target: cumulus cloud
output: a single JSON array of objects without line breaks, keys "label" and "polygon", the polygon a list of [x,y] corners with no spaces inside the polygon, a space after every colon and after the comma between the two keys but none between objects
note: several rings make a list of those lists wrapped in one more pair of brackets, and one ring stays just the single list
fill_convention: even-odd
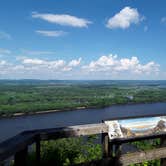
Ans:
[{"label": "cumulus cloud", "polygon": [[33,12],[32,15],[33,18],[38,18],[46,21],[52,23],[61,25],[65,26],[80,27],[78,28],[87,27],[89,26],[87,25],[92,23],[92,22],[86,19],[82,18],[78,18],[78,17],[66,14],[55,14],[45,13],[41,13]]},{"label": "cumulus cloud", "polygon": [[17,63],[12,63],[4,60],[0,60],[0,78],[10,78],[12,79],[21,78],[48,79],[60,79],[63,77],[67,78],[66,77],[72,74],[72,72],[77,71],[77,67],[79,66],[81,62],[81,58],[77,59],[74,59],[70,61],[66,61],[62,59],[56,60],[46,60],[37,58],[33,58],[21,57],[19,58],[17,58]]},{"label": "cumulus cloud", "polygon": [[40,71],[41,68],[52,69],[58,69],[60,71],[68,71],[72,70],[72,69],[80,64],[81,60],[81,59],[80,57],[77,61],[76,59],[72,60],[71,61],[67,63],[66,61],[62,60],[53,60],[51,61],[45,60],[34,58],[35,59],[26,58],[24,59],[22,59],[22,64],[25,66],[33,67],[37,68],[35,67],[39,68]]},{"label": "cumulus cloud", "polygon": [[81,62],[82,58],[77,59],[79,60],[73,60],[69,62],[68,66],[73,67],[78,66]]},{"label": "cumulus cloud", "polygon": [[50,79],[149,79],[156,79],[161,72],[160,69],[160,65],[153,61],[150,61],[144,64],[139,61],[138,57],[124,58],[120,58],[116,55],[109,54],[111,55],[104,55],[95,60],[91,61],[92,62],[82,64],[82,58],[74,59],[67,61],[63,59],[49,60],[38,58],[21,57],[16,59],[16,63],[12,63],[5,60],[0,60],[0,78],[27,78]]},{"label": "cumulus cloud", "polygon": [[145,18],[141,16],[136,8],[126,7],[124,7],[120,12],[114,15],[114,16],[109,19],[106,25],[107,27],[111,29],[120,28],[125,29],[129,27],[130,27],[131,24],[137,24],[143,20]]},{"label": "cumulus cloud", "polygon": [[12,65],[5,60],[0,60],[0,76],[9,72],[12,70],[11,66]]},{"label": "cumulus cloud", "polygon": [[67,33],[66,32],[62,31],[50,31],[42,30],[38,30],[35,32],[43,36],[50,37],[56,37],[63,36]]},{"label": "cumulus cloud", "polygon": [[88,65],[84,66],[83,65],[83,69],[91,72],[99,72],[118,73],[125,72],[135,74],[143,74],[158,73],[159,71],[159,65],[156,63],[152,61],[149,62],[145,64],[141,64],[138,59],[137,57],[125,58],[121,58],[121,59],[116,55],[110,55],[106,56],[101,56],[98,60],[90,62]]},{"label": "cumulus cloud", "polygon": [[11,39],[11,35],[3,31],[0,31],[0,39]]},{"label": "cumulus cloud", "polygon": [[43,60],[35,58],[37,59],[33,59],[27,58],[28,59],[23,59],[22,62],[23,64],[30,65],[43,65],[47,63]]}]

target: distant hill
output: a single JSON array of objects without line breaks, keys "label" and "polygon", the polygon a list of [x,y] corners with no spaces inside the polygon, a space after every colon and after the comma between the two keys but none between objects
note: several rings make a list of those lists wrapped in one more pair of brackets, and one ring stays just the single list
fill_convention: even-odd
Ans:
[{"label": "distant hill", "polygon": [[98,85],[109,85],[128,86],[153,86],[162,88],[166,88],[166,80],[47,80],[29,79],[11,80],[5,79],[7,80],[0,80],[0,84],[9,84],[9,85],[13,84],[17,85],[16,84],[32,85],[39,84],[76,84],[93,85],[91,84]]}]

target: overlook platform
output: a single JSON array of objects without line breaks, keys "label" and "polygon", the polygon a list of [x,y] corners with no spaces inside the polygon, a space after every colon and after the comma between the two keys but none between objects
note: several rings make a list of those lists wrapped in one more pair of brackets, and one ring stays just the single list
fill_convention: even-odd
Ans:
[{"label": "overlook platform", "polygon": [[[48,140],[55,140],[63,138],[77,137],[93,135],[97,134],[101,134],[101,140],[103,152],[103,159],[96,161],[92,161],[88,163],[81,163],[78,165],[93,165],[105,165],[126,166],[132,164],[140,163],[146,161],[157,159],[161,159],[161,165],[164,166],[166,165],[166,122],[166,118],[164,114],[160,116],[136,117],[129,117],[131,118],[124,117],[120,119],[112,119],[106,120],[111,122],[112,126],[108,125],[103,121],[102,123],[81,125],[73,126],[62,127],[60,128],[44,129],[28,131],[25,131],[1,143],[0,144],[0,165],[4,165],[5,161],[12,156],[14,156],[14,166],[26,166],[26,160],[28,153],[28,146],[36,143],[36,165],[40,166],[40,142]],[[153,149],[148,150],[144,151],[140,150],[136,150],[131,152],[124,152],[123,148],[129,143],[137,141],[156,139],[156,138],[160,139],[160,146]],[[132,122],[140,121],[140,125],[143,120],[145,124],[148,118],[147,122],[150,128],[146,129],[146,132],[141,133],[135,130],[141,127]],[[120,125],[121,135],[112,135],[112,131],[117,132],[115,125],[115,122]],[[134,124],[134,130],[129,131],[129,129],[133,128],[132,123]],[[141,126],[143,132],[145,128]],[[134,132],[136,133],[134,136]]]}]

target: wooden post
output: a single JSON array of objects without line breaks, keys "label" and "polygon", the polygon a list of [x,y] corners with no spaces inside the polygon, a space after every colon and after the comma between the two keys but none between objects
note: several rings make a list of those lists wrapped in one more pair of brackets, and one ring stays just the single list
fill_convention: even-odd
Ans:
[{"label": "wooden post", "polygon": [[[162,138],[160,138],[160,143],[161,147],[165,147],[166,145],[166,138],[164,137]],[[166,166],[166,158],[162,159],[160,159],[160,165],[162,166]]]},{"label": "wooden post", "polygon": [[115,144],[114,147],[113,151],[114,150],[113,154],[114,152],[114,166],[122,166],[123,165],[120,161],[119,159],[121,155],[121,144]]},{"label": "wooden post", "polygon": [[109,148],[108,146],[109,156],[111,158],[115,157],[114,156],[113,146],[114,146],[110,141],[109,143]]},{"label": "wooden post", "polygon": [[4,162],[0,162],[0,166],[4,166]]},{"label": "wooden post", "polygon": [[14,157],[14,166],[26,166],[27,165],[27,161],[28,147],[27,147],[22,150],[16,153]]},{"label": "wooden post", "polygon": [[40,166],[40,158],[41,160],[40,151],[40,139],[37,139],[36,142],[36,165],[39,166]]},{"label": "wooden post", "polygon": [[109,138],[108,133],[102,133],[102,143],[103,149],[102,147],[103,151],[103,156],[104,158],[109,156]]},{"label": "wooden post", "polygon": [[115,144],[114,152],[115,156],[119,156],[121,153],[121,144]]}]

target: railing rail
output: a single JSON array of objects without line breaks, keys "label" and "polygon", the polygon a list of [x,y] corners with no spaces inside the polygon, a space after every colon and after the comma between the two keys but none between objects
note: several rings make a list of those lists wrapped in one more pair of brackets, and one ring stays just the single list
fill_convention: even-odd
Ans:
[{"label": "railing rail", "polygon": [[16,154],[20,152],[21,151],[23,155],[23,153],[22,151],[27,148],[27,146],[32,144],[35,143],[38,145],[36,151],[40,152],[39,151],[40,145],[39,146],[41,140],[50,140],[54,139],[54,140],[62,138],[76,137],[81,136],[91,135],[104,133],[108,133],[108,128],[105,124],[101,123],[98,124],[93,124],[85,125],[73,126],[57,128],[47,129],[36,130],[28,131],[23,132],[1,143],[0,144],[0,163],[11,156]]},{"label": "railing rail", "polygon": [[[137,162],[148,160],[162,158],[166,158],[166,151],[165,142],[164,144],[163,142],[164,148],[162,145],[160,148],[156,149],[152,149],[151,151],[145,152],[137,152],[129,155],[127,154],[120,155],[118,154],[122,144],[130,142],[139,141],[143,140],[159,138],[164,142],[166,137],[166,133],[162,133],[158,134],[141,136],[141,137],[122,138],[114,139],[111,141],[109,141],[108,134],[108,126],[103,123],[99,123],[97,124],[80,125],[74,126],[69,126],[65,127],[48,129],[44,129],[28,131],[23,132],[1,143],[0,144],[0,163],[4,163],[2,162],[7,159],[11,156],[14,156],[15,164],[15,166],[19,166],[26,165],[26,159],[28,151],[28,146],[34,143],[36,144],[36,165],[40,165],[40,141],[49,140],[54,140],[62,138],[77,137],[98,134],[102,134],[103,154],[103,159],[97,162],[99,163],[97,164],[95,160],[96,165],[103,165],[101,164],[107,165],[106,163],[110,164],[110,162],[115,164],[115,163],[119,165],[127,165],[133,163],[139,163]],[[112,153],[113,149],[112,148],[115,144],[114,152],[119,155],[113,156]],[[83,165],[87,164],[91,165],[91,163],[84,163]]]}]

